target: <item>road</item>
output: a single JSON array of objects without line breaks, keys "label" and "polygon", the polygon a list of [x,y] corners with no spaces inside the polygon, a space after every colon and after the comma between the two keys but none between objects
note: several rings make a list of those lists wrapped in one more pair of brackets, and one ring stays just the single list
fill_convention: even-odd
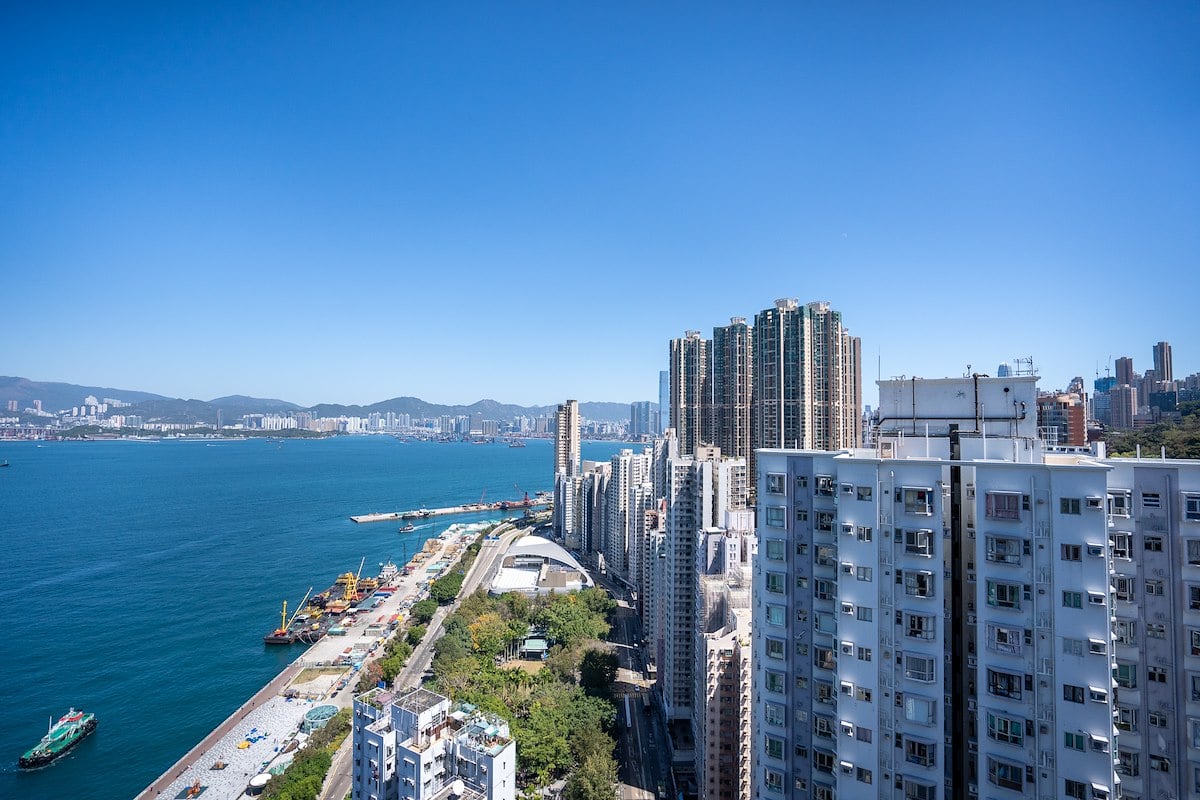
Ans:
[{"label": "road", "polygon": [[[459,598],[467,597],[487,581],[491,580],[503,555],[512,541],[528,531],[523,528],[514,528],[504,522],[492,532],[500,535],[499,541],[485,541],[469,572],[465,578]],[[434,644],[440,636],[441,627],[446,617],[458,607],[460,601],[456,600],[452,605],[438,608],[427,628],[426,634],[392,685],[397,688],[416,687],[420,685],[422,675],[429,669],[434,653]],[[352,783],[352,753],[353,739],[351,734],[335,754],[318,800],[342,800],[350,792]]]},{"label": "road", "polygon": [[[617,753],[620,800],[653,800],[657,795],[660,784],[669,790],[668,767],[668,753],[660,711],[651,703],[652,713],[644,713],[642,695],[651,691],[652,687],[643,677],[645,664],[641,640],[641,621],[629,600],[628,593],[619,587],[602,583],[618,598],[619,605],[614,618],[610,641],[616,646],[619,667],[615,690],[618,714],[617,737]],[[626,722],[626,698],[628,698],[630,713]]]}]

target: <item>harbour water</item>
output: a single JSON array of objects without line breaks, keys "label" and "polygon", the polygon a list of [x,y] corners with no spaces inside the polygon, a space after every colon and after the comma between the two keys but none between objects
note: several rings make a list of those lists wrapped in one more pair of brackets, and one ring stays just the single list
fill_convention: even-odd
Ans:
[{"label": "harbour water", "polygon": [[[349,515],[472,502],[513,498],[551,488],[552,448],[548,441],[530,441],[528,447],[412,442],[377,436],[313,440],[182,441],[0,442],[0,458],[12,464],[0,474],[0,602],[7,613],[0,650],[5,672],[0,689],[0,797],[115,800],[134,796],[300,653],[304,647],[267,647],[261,637],[277,624],[281,600],[296,604],[310,585],[323,590],[339,572],[357,569],[365,556],[364,574],[374,574],[387,558],[400,562],[454,522],[501,517],[501,512],[419,522],[415,532],[400,534],[396,523],[354,524]],[[48,769],[19,773],[16,758],[42,736],[49,716],[59,717],[70,705],[97,713],[99,730]],[[608,459],[622,444],[584,442],[584,458]]]}]

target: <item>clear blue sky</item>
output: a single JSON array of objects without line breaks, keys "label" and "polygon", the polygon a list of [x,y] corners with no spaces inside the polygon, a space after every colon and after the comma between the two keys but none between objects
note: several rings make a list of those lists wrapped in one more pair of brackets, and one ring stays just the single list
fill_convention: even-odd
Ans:
[{"label": "clear blue sky", "polygon": [[1154,341],[1172,341],[1177,374],[1200,371],[1200,6],[1196,3],[764,3],[536,3],[236,3],[4,4],[0,23],[0,373],[208,399],[235,392],[312,403],[366,403],[406,394],[451,403],[488,397],[521,404],[655,398],[669,338],[754,314],[780,297],[831,301],[863,344],[868,388],[878,372],[939,377],[1032,355],[1050,389],[1124,354],[1145,370]]}]

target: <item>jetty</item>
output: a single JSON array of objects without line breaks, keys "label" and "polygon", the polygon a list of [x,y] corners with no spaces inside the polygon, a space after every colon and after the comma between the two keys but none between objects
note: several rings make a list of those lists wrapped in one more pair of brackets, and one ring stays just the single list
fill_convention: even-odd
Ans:
[{"label": "jetty", "polygon": [[422,508],[414,510],[363,514],[349,516],[354,523],[366,523],[405,520],[417,520],[432,517],[493,511],[505,511],[545,507],[550,504],[550,498],[547,493],[540,493],[531,499],[528,494],[521,500],[506,500],[490,503],[473,503],[441,508]]}]

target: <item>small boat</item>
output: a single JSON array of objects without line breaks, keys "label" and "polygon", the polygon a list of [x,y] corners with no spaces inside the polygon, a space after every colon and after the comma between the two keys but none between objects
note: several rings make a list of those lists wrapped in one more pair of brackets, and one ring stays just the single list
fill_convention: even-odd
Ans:
[{"label": "small boat", "polygon": [[526,447],[524,440],[520,439],[513,439],[509,444],[509,448],[522,448]]},{"label": "small boat", "polygon": [[97,727],[97,721],[94,714],[75,710],[73,707],[55,723],[52,719],[48,732],[38,744],[20,757],[18,763],[19,767],[27,769],[43,766],[50,763],[63,755]]},{"label": "small boat", "polygon": [[401,533],[414,531],[417,527],[411,522],[410,522],[398,529]]},{"label": "small boat", "polygon": [[3,463],[0,463],[0,467],[8,467],[10,466],[8,460],[4,460]]}]

